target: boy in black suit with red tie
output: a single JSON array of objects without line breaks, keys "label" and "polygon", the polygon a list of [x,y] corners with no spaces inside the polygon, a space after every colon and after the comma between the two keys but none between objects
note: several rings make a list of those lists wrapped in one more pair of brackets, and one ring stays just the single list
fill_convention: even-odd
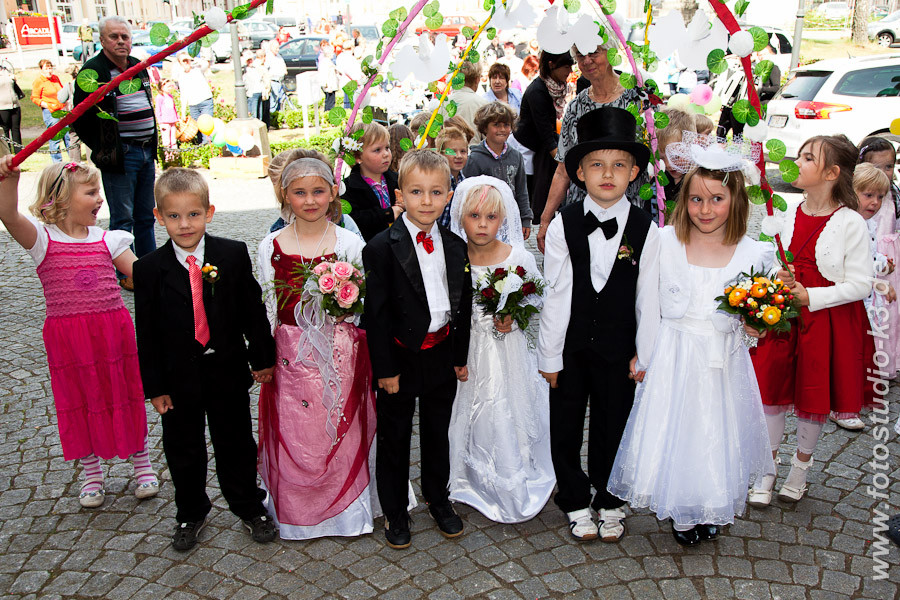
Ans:
[{"label": "boy in black suit with red tie", "polygon": [[140,368],[145,393],[162,417],[164,451],[175,488],[177,526],[172,547],[182,552],[194,546],[212,505],[206,493],[207,459],[205,425],[208,421],[221,491],[232,512],[242,519],[256,542],[273,541],[276,529],[262,502],[266,493],[256,486],[256,446],[252,432],[248,390],[253,381],[270,382],[275,361],[275,345],[265,311],[261,290],[253,276],[248,251],[244,243],[206,235],[206,225],[214,214],[205,180],[194,170],[175,168],[166,170],[155,184],[156,216],[171,237],[167,243],[134,264],[136,328]]},{"label": "boy in black suit with red tie", "polygon": [[440,155],[423,149],[406,153],[400,164],[397,204],[405,207],[405,212],[389,229],[376,235],[362,250],[367,278],[367,293],[364,316],[374,375],[378,382],[376,476],[379,497],[386,519],[385,539],[392,548],[407,548],[411,542],[407,504],[410,443],[415,402],[419,398],[422,493],[444,537],[460,536],[464,526],[449,500],[449,450],[448,431],[457,381],[466,381],[472,294],[465,241],[436,223],[451,195],[449,163]]}]

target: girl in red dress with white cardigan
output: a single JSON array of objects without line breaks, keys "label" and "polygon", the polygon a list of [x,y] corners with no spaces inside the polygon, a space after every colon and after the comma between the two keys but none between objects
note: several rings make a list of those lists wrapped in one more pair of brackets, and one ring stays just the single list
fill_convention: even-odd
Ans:
[{"label": "girl in red dress with white cardigan", "polygon": [[[791,185],[805,191],[803,202],[789,204],[782,223],[770,225],[767,230],[780,230],[782,243],[794,255],[789,271],[779,270],[778,275],[792,290],[801,307],[801,315],[788,334],[768,335],[751,352],[763,402],[773,455],[777,454],[784,432],[786,414],[792,407],[799,420],[797,428],[797,452],[791,459],[791,470],[779,493],[780,499],[793,502],[800,500],[807,490],[806,478],[816,444],[826,419],[832,411],[837,418],[859,413],[866,397],[871,397],[871,390],[866,391],[866,370],[874,350],[863,300],[872,290],[873,270],[866,223],[856,211],[857,201],[852,184],[857,149],[845,136],[815,136],[802,145],[797,162],[800,177]],[[770,504],[776,473],[760,478],[750,491],[748,503],[759,508]]]}]

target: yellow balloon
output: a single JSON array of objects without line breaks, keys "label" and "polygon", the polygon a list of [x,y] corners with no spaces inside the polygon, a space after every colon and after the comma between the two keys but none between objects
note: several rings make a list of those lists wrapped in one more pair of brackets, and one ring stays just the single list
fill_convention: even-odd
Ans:
[{"label": "yellow balloon", "polygon": [[227,127],[225,131],[225,140],[228,145],[237,146],[240,137],[240,133],[236,127]]},{"label": "yellow balloon", "polygon": [[215,124],[213,117],[207,114],[203,114],[198,117],[197,122],[198,128],[201,133],[208,135],[214,130]]},{"label": "yellow balloon", "polygon": [[890,125],[890,132],[894,135],[900,135],[900,117],[892,121]]}]

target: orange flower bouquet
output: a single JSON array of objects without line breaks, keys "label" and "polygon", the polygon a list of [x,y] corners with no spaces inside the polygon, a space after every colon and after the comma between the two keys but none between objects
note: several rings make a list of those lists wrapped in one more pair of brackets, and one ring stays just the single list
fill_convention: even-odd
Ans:
[{"label": "orange flower bouquet", "polygon": [[751,269],[750,274],[742,273],[731,283],[724,288],[724,294],[714,299],[720,302],[718,309],[728,313],[741,316],[744,322],[761,333],[766,331],[787,332],[791,329],[790,319],[800,316],[799,308],[789,288],[780,279],[772,279]]}]

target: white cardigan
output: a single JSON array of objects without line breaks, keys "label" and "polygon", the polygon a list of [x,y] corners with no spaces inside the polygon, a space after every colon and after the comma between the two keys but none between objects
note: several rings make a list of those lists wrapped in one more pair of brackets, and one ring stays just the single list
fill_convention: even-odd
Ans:
[{"label": "white cardigan", "polygon": [[[816,264],[821,274],[836,285],[829,287],[807,288],[809,299],[809,310],[814,311],[865,299],[872,290],[874,271],[870,247],[870,239],[865,220],[855,211],[847,207],[841,207],[832,216],[819,235],[815,248]],[[796,216],[802,201],[791,201],[782,216],[783,220],[781,239],[784,248],[788,249],[792,240]]]},{"label": "white cardigan", "polygon": [[[273,334],[278,323],[274,268],[270,262],[274,251],[274,239],[283,230],[278,230],[267,235],[260,243],[258,254],[258,264],[259,282],[264,292],[267,315]],[[359,236],[341,227],[335,227],[336,241],[334,252],[339,260],[345,260],[361,268],[364,243]],[[355,322],[355,318],[348,321]]]}]

